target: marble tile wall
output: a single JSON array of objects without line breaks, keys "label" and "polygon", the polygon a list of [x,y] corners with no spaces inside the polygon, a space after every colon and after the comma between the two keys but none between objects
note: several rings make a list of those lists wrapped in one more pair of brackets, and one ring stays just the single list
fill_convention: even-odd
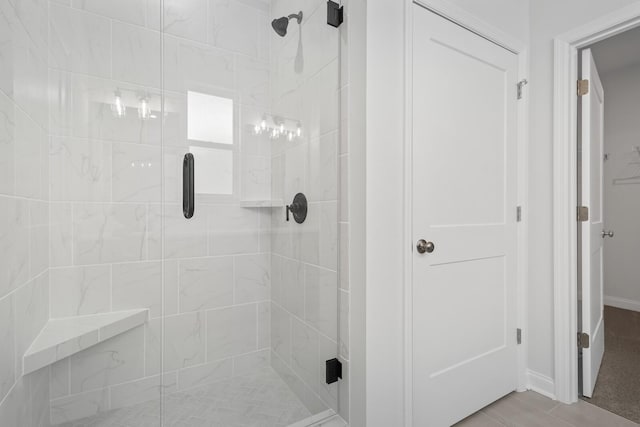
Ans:
[{"label": "marble tile wall", "polygon": [[47,76],[47,55],[48,37],[47,33],[48,7],[46,1],[0,0],[0,255],[0,341],[2,345],[0,352],[0,426],[49,426],[49,369],[45,368],[26,376],[22,376],[22,356],[49,317],[49,182]]},{"label": "marble tile wall", "polygon": [[[297,192],[305,193],[309,202],[308,216],[303,224],[285,221],[285,211],[281,208],[272,210],[272,265],[271,338],[272,364],[313,414],[330,407],[348,420],[348,309],[349,303],[348,280],[348,226],[346,169],[348,161],[348,138],[345,132],[348,73],[345,63],[347,54],[348,26],[346,21],[339,30],[326,25],[325,1],[313,0],[277,0],[272,2],[272,16],[277,17],[303,10],[304,18],[301,28],[292,20],[285,38],[271,34],[272,70],[271,100],[273,113],[297,118],[304,124],[302,141],[285,142],[277,141],[272,144],[272,192],[275,198],[282,198],[288,204]],[[339,356],[343,364],[344,379],[331,385],[325,383],[325,361]]]},{"label": "marble tile wall", "polygon": [[[269,109],[268,0],[165,0],[162,31],[160,1],[136,0],[51,0],[49,26],[50,144],[48,153],[51,165],[50,263],[51,317],[75,316],[134,308],[150,308],[150,322],[52,365],[50,378],[51,420],[54,425],[159,397],[162,390],[169,393],[247,373],[270,364],[271,220],[269,209],[239,206],[242,199],[261,200],[270,198],[271,154],[268,138],[253,135],[253,127]],[[187,140],[187,91],[196,91],[233,99],[238,186],[232,198],[196,194],[195,216],[187,221],[182,214],[182,159],[191,144]],[[144,97],[151,110],[149,118],[141,119],[137,109]],[[126,114],[118,115],[116,95]]]}]

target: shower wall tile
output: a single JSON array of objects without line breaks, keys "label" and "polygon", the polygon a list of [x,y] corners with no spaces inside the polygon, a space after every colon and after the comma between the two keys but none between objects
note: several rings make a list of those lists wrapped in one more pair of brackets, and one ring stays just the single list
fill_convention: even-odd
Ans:
[{"label": "shower wall tile", "polygon": [[164,86],[166,90],[184,93],[189,90],[207,90],[207,88],[216,88],[216,92],[223,96],[226,90],[229,95],[233,95],[236,79],[234,71],[234,55],[227,51],[206,45],[166,36],[165,41],[165,53],[164,57],[165,79]]},{"label": "shower wall tile", "polygon": [[207,311],[207,360],[217,360],[247,353],[257,350],[257,306],[254,304],[237,306],[215,310]]},{"label": "shower wall tile", "polygon": [[[13,195],[15,190],[15,160],[14,156],[15,150],[15,123],[14,104],[4,93],[0,92],[0,194]],[[2,15],[0,11],[0,19]],[[2,23],[0,20],[0,27]]]},{"label": "shower wall tile", "polygon": [[233,374],[233,359],[224,359],[184,369],[178,370],[178,384],[177,388],[179,391],[217,382],[224,379],[230,378]]},{"label": "shower wall tile", "polygon": [[285,258],[282,262],[282,289],[283,307],[292,314],[304,319],[304,264],[295,260]]},{"label": "shower wall tile", "polygon": [[0,339],[3,344],[3,350],[0,354],[0,401],[2,401],[14,384],[16,379],[15,346],[14,299],[12,294],[0,300]]},{"label": "shower wall tile", "polygon": [[68,266],[72,265],[73,224],[72,207],[71,203],[51,203],[50,206],[50,267]]},{"label": "shower wall tile", "polygon": [[158,32],[127,24],[116,22],[112,22],[112,44],[117,47],[113,52],[112,70],[114,79],[156,88],[161,88],[161,34]]},{"label": "shower wall tile", "polygon": [[207,0],[164,0],[164,31],[168,34],[203,42],[206,42],[207,26]]},{"label": "shower wall tile", "polygon": [[123,408],[150,401],[158,401],[163,393],[169,394],[177,391],[176,373],[161,375],[157,375],[126,383],[114,386],[110,388],[110,404],[111,409]]},{"label": "shower wall tile", "polygon": [[343,290],[350,290],[349,281],[349,258],[350,240],[349,223],[345,222],[339,222],[339,252],[340,256],[339,261],[339,287]]},{"label": "shower wall tile", "polygon": [[159,261],[152,262],[142,262],[119,264],[112,264],[112,293],[111,297],[114,311],[142,308],[149,308],[151,318],[160,317],[162,313],[162,263]]},{"label": "shower wall tile", "polygon": [[255,253],[260,251],[260,214],[259,209],[253,208],[244,208],[236,206],[227,206],[219,205],[217,206],[212,206],[209,212],[209,251],[210,255],[221,255],[251,253]]},{"label": "shower wall tile", "polygon": [[141,261],[147,259],[147,209],[145,205],[137,204],[76,204],[73,208],[74,261],[79,265],[132,261]]},{"label": "shower wall tile", "polygon": [[140,326],[94,346],[70,357],[70,377],[71,393],[78,393],[120,383],[142,377],[144,376],[144,327]]},{"label": "shower wall tile", "polygon": [[258,323],[257,328],[258,328],[257,333],[258,333],[257,344],[258,349],[267,349],[270,347],[271,337],[271,305],[270,301],[266,301],[258,303],[257,308],[258,311],[257,316]]},{"label": "shower wall tile", "polygon": [[234,259],[234,303],[237,304],[268,300],[270,297],[271,280],[270,275],[270,264],[271,260],[269,254],[259,254],[255,255],[236,256]]},{"label": "shower wall tile", "polygon": [[109,392],[107,388],[88,392],[51,400],[51,424],[55,425],[73,421],[82,418],[88,417],[105,411],[109,409]]},{"label": "shower wall tile", "polygon": [[54,399],[69,395],[70,393],[69,371],[70,369],[69,358],[66,358],[51,365],[51,379],[49,385],[51,398]]},{"label": "shower wall tile", "polygon": [[[55,70],[50,70],[49,84],[52,89],[50,97],[50,117],[51,131],[52,135],[72,136],[97,140],[126,142],[159,145],[161,141],[161,123],[159,118],[160,104],[160,95],[158,90],[124,82]],[[148,100],[151,111],[158,117],[145,120],[139,118],[137,109],[142,95]],[[119,93],[126,113],[124,117],[118,117],[112,110],[115,100],[116,93]]]},{"label": "shower wall tile", "polygon": [[103,313],[111,311],[111,267],[107,265],[100,265],[96,266],[55,268],[50,271],[51,283],[51,317],[56,318]]},{"label": "shower wall tile", "polygon": [[30,255],[30,276],[35,277],[47,270],[49,266],[49,203],[42,201],[29,201],[30,219],[29,234],[30,232],[29,242],[31,254]]},{"label": "shower wall tile", "polygon": [[46,198],[46,185],[48,176],[48,168],[45,161],[48,143],[45,131],[39,126],[21,109],[15,109],[15,187],[16,195],[31,198]]},{"label": "shower wall tile", "polygon": [[165,318],[164,345],[164,362],[165,370],[169,371],[196,365],[206,362],[205,361],[206,320],[203,312],[193,312]]},{"label": "shower wall tile", "polygon": [[164,287],[163,293],[164,303],[164,309],[163,316],[170,316],[178,313],[179,309],[179,304],[178,300],[179,296],[179,260],[164,260],[164,279],[163,283]]},{"label": "shower wall tile", "polygon": [[111,144],[107,142],[70,137],[52,137],[50,146],[51,180],[51,199],[57,201],[102,201],[106,202],[111,200],[111,190],[112,174],[111,165],[112,161]]},{"label": "shower wall tile", "polygon": [[209,7],[208,42],[213,45],[228,50],[240,53],[256,58],[268,59],[269,48],[267,35],[269,30],[269,7],[268,3],[257,1],[246,2],[222,0],[209,0]]},{"label": "shower wall tile", "polygon": [[94,14],[62,6],[51,4],[50,9],[50,66],[53,68],[104,77],[110,77],[111,67],[111,24],[109,20]]},{"label": "shower wall tile", "polygon": [[[16,355],[23,355],[28,348],[39,333],[49,318],[49,273],[45,272],[17,290],[15,294]],[[22,372],[22,357],[17,357],[16,362],[16,372]]]},{"label": "shower wall tile", "polygon": [[306,383],[311,385],[316,383],[319,369],[318,350],[318,332],[295,317],[292,321],[292,352],[291,365],[295,373]]},{"label": "shower wall tile", "polygon": [[0,298],[27,282],[29,273],[28,220],[29,217],[28,204],[27,200],[0,196],[0,248],[3,255],[0,259]]},{"label": "shower wall tile", "polygon": [[233,259],[229,257],[186,259],[180,261],[179,274],[179,289],[180,313],[189,312],[231,305],[233,304]]},{"label": "shower wall tile", "polygon": [[291,363],[291,350],[292,316],[278,305],[272,303],[271,308],[271,313],[272,317],[271,322],[271,347],[272,349],[282,361],[288,365]]},{"label": "shower wall tile", "polygon": [[[253,105],[265,108],[269,105],[269,80],[270,74],[268,61],[260,60],[249,57],[241,56],[236,56],[236,64],[238,84],[238,92],[240,103],[244,105]],[[232,2],[236,4],[239,2]]]},{"label": "shower wall tile", "polygon": [[310,265],[305,265],[305,319],[309,324],[322,333],[333,340],[337,342],[337,329],[338,297],[337,274],[335,271],[328,270]]},{"label": "shower wall tile", "polygon": [[162,169],[161,164],[161,149],[157,146],[123,143],[114,143],[112,156],[113,162],[112,171],[113,187],[112,196],[114,201],[161,202]]},{"label": "shower wall tile", "polygon": [[207,234],[202,231],[207,229],[207,209],[201,205],[196,204],[193,217],[187,221],[184,217],[182,209],[182,205],[166,203],[164,207],[164,213],[160,212],[159,208],[152,213],[154,222],[159,226],[161,217],[164,216],[164,250],[165,258],[172,259],[186,257],[198,257],[207,255],[208,239]]},{"label": "shower wall tile", "polygon": [[145,325],[145,375],[149,376],[161,373],[162,359],[162,353],[163,349],[162,344],[162,337],[163,327],[161,318],[151,318]]},{"label": "shower wall tile", "polygon": [[318,139],[311,140],[309,144],[309,158],[308,181],[309,192],[308,197],[315,201],[332,201],[337,199],[338,193],[338,158],[337,154],[338,136],[338,132],[333,132],[323,136]]},{"label": "shower wall tile", "polygon": [[338,320],[339,324],[338,335],[339,352],[342,357],[349,360],[350,328],[350,293],[340,289],[339,296],[339,306],[338,310],[339,316]]},{"label": "shower wall tile", "polygon": [[120,21],[126,22],[140,26],[144,26],[146,22],[147,4],[147,0],[111,0],[107,2],[100,0],[74,0],[67,2],[72,4],[74,8],[80,9]]},{"label": "shower wall tile", "polygon": [[337,215],[338,209],[337,202],[325,202],[320,204],[319,227],[319,265],[326,268],[336,271],[338,260],[338,228]]}]

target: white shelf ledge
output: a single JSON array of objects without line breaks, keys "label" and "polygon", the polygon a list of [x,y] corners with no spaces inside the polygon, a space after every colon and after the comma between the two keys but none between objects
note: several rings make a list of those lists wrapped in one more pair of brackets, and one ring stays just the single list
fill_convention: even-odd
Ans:
[{"label": "white shelf ledge", "polygon": [[131,310],[82,316],[54,319],[49,320],[24,355],[23,360],[23,375],[28,374],[106,340],[145,323],[148,318],[148,309]]},{"label": "white shelf ledge", "polygon": [[280,207],[284,206],[284,201],[276,199],[277,200],[240,200],[240,207]]}]

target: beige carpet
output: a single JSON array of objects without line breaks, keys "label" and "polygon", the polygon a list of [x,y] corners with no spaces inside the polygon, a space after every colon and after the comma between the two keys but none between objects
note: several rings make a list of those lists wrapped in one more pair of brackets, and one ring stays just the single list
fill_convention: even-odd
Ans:
[{"label": "beige carpet", "polygon": [[589,399],[585,398],[588,402],[640,424],[640,313],[632,311],[605,306],[604,314],[605,322],[605,352],[593,397]]}]

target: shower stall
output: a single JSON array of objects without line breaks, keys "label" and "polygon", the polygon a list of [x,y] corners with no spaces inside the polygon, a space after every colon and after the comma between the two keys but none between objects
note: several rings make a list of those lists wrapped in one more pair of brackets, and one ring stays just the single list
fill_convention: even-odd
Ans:
[{"label": "shower stall", "polygon": [[341,289],[346,269],[339,260],[341,220],[345,197],[340,191],[343,109],[345,28],[328,25],[326,0],[0,0],[0,331],[0,425],[9,427],[40,426],[305,426],[347,412],[346,299]]}]

